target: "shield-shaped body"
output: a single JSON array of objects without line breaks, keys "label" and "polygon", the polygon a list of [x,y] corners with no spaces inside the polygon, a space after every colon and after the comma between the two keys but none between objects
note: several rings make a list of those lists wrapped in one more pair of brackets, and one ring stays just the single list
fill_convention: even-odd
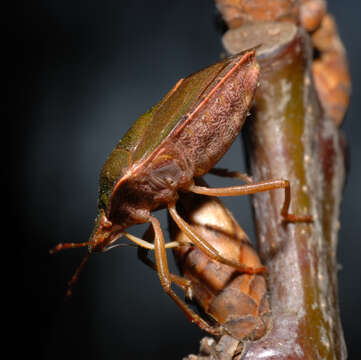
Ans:
[{"label": "shield-shaped body", "polygon": [[[180,189],[186,190],[196,176],[200,176],[206,173],[218,162],[234,141],[239,133],[249,110],[258,81],[259,67],[255,60],[255,53],[251,51],[221,61],[179,81],[171,91],[158,103],[139,118],[119,142],[104,164],[100,177],[99,203],[99,216],[93,236],[103,231],[103,224],[108,222],[107,233],[114,234],[134,224],[147,222],[151,211],[164,207],[170,202],[176,201]],[[112,240],[110,235],[103,245]]]}]

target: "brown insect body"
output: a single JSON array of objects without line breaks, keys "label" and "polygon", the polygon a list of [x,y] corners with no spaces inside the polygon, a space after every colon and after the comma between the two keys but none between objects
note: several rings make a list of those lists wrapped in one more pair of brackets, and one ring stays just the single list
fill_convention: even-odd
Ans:
[{"label": "brown insect body", "polygon": [[[150,266],[157,270],[163,289],[177,304],[191,321],[197,324],[204,330],[216,335],[223,333],[223,328],[216,328],[210,325],[190,309],[176,294],[171,287],[173,282],[189,291],[189,281],[170,273],[167,261],[166,248],[180,246],[177,240],[166,244],[159,221],[150,213],[155,210],[168,207],[169,213],[180,229],[206,256],[248,274],[257,274],[265,272],[264,266],[248,266],[238,259],[224,257],[212,244],[197,234],[190,225],[181,218],[176,209],[179,191],[195,193],[212,196],[236,196],[277,189],[285,189],[285,199],[281,214],[285,222],[303,222],[312,220],[308,215],[299,217],[288,212],[290,203],[290,183],[284,179],[265,180],[245,185],[214,189],[194,185],[194,177],[201,176],[211,170],[229,148],[239,133],[250,108],[258,84],[259,66],[256,61],[254,51],[248,51],[223,60],[179,81],[171,91],[157,104],[139,118],[120,141],[106,161],[101,172],[98,205],[98,217],[92,234],[88,242],[59,244],[51,252],[59,251],[64,249],[88,246],[89,250],[69,283],[68,296],[91,252],[105,251],[113,247],[115,242],[123,235],[143,248],[154,251],[156,263]],[[149,222],[154,236],[144,241],[124,231],[132,225]],[[220,176],[229,176],[237,178],[233,172],[221,171]],[[218,321],[228,324],[231,320],[227,318]],[[150,261],[143,259],[148,265]]]},{"label": "brown insect body", "polygon": [[[193,181],[194,176],[203,175],[213,167],[229,148],[239,133],[251,104],[258,79],[259,67],[254,58],[254,52],[247,52],[211,66],[179,82],[161,102],[139,119],[117,146],[104,164],[100,179],[100,197],[99,206],[101,215],[111,222],[112,226],[104,227],[99,221],[93,234],[94,245],[101,244],[100,250],[113,240],[109,233],[115,234],[134,224],[147,222],[151,211],[164,207],[178,198],[178,190],[187,188]],[[199,93],[194,102],[194,94],[187,95],[197,85]],[[99,237],[108,237],[108,241],[99,241]],[[189,105],[184,115],[184,105]],[[166,129],[170,122],[172,129]],[[187,96],[192,96],[192,100],[188,101]],[[132,138],[134,131],[137,137]],[[162,133],[168,133],[163,138]]]},{"label": "brown insect body", "polygon": [[[201,309],[217,323],[223,326],[226,331],[239,340],[250,339],[254,340],[264,335],[270,320],[270,310],[267,298],[267,290],[265,278],[260,274],[245,274],[232,267],[211,259],[200,250],[190,244],[172,249],[181,272],[185,278],[191,280],[191,290],[192,298],[199,305]],[[251,268],[258,268],[262,266],[258,255],[251,245],[246,235],[230,213],[217,198],[212,198],[191,194],[185,194],[178,202],[179,211],[195,230],[225,257],[246,265]],[[184,243],[190,242],[172,221],[171,228],[172,239]]]}]

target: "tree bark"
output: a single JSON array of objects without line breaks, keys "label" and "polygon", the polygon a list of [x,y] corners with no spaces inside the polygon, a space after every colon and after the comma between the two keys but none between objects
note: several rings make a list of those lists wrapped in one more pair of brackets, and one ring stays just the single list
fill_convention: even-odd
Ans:
[{"label": "tree bark", "polygon": [[[346,351],[339,314],[337,295],[337,271],[336,252],[339,223],[339,210],[345,174],[345,161],[341,137],[334,123],[322,112],[312,83],[310,43],[306,33],[298,28],[294,37],[284,49],[259,55],[262,72],[261,85],[257,92],[253,118],[246,125],[244,136],[251,172],[255,180],[281,177],[290,181],[292,188],[291,210],[296,214],[312,214],[314,224],[281,224],[280,210],[284,197],[280,191],[267,194],[254,195],[254,212],[260,252],[270,272],[269,285],[274,323],[270,334],[258,342],[247,344],[243,359],[305,359],[346,359]],[[265,351],[271,355],[265,357]]]}]

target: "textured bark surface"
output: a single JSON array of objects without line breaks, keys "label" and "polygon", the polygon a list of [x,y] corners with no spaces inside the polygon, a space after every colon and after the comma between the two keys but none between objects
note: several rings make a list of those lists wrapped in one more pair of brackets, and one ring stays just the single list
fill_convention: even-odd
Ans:
[{"label": "textured bark surface", "polygon": [[[277,27],[277,23],[253,25],[252,32],[249,26],[233,30],[233,35],[226,34],[223,43],[230,54],[259,44],[262,38],[262,46],[258,47],[257,56],[261,66],[261,79],[252,116],[245,125],[244,135],[251,174],[256,181],[265,179],[284,178],[290,181],[292,189],[291,212],[301,215],[311,214],[314,220],[313,224],[282,224],[280,210],[285,196],[280,190],[254,195],[253,202],[260,254],[270,271],[268,281],[273,322],[272,328],[268,334],[258,341],[243,343],[242,353],[233,352],[233,359],[345,359],[347,355],[340,321],[337,294],[337,271],[336,252],[339,223],[339,210],[345,175],[344,140],[337,127],[338,122],[331,118],[320,104],[314,86],[311,68],[312,64],[311,41],[304,30],[292,24]],[[209,360],[215,357],[204,345],[200,355]]]},{"label": "textured bark surface", "polygon": [[222,15],[229,28],[235,28],[248,23],[255,23],[267,21],[286,21],[297,22],[299,17],[299,0],[250,0],[216,0],[215,3]]},{"label": "textured bark surface", "polygon": [[327,6],[325,0],[301,0],[301,3],[299,17],[301,26],[306,30],[310,32],[314,31],[320,26],[321,22],[327,11]]},{"label": "textured bark surface", "polygon": [[348,108],[351,90],[351,82],[345,50],[338,33],[337,27],[332,16],[328,14],[324,16],[318,29],[312,34],[311,38],[313,47],[319,54],[313,62],[312,69],[315,85],[319,98],[327,116],[331,118],[337,125],[340,125]]},{"label": "textured bark surface", "polygon": [[256,180],[281,177],[289,180],[292,185],[292,212],[313,214],[314,224],[295,224],[281,225],[279,210],[282,205],[283,193],[276,192],[254,196],[255,217],[260,251],[270,271],[269,284],[274,323],[271,333],[259,343],[247,344],[244,359],[255,359],[259,358],[276,359],[340,359],[347,358],[338,309],[336,248],[339,223],[339,209],[344,180],[344,155],[338,130],[331,119],[323,115],[311,79],[311,60],[307,35],[301,29],[286,49],[270,55],[260,55],[262,74],[261,85],[257,94],[253,121],[249,121],[244,133],[248,152],[251,171]]},{"label": "textured bark surface", "polygon": [[[327,13],[327,5],[325,0],[279,0],[275,1],[265,0],[215,0],[216,5],[228,27],[232,29],[238,29],[241,25],[243,34],[245,27],[250,24],[262,26],[262,22],[272,21],[283,22],[290,22],[300,26],[310,34],[314,51],[314,59],[312,67],[314,82],[322,107],[326,113],[336,124],[340,125],[348,108],[351,89],[351,83],[346,54],[333,17]],[[240,41],[234,38],[238,31],[234,31],[233,40],[227,39],[226,50],[230,46],[236,49],[240,47],[244,48]],[[232,34],[229,30],[226,35]]]}]

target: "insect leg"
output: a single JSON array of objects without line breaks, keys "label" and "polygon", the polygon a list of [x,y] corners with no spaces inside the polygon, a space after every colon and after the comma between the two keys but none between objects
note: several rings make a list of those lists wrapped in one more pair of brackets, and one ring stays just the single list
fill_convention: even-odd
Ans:
[{"label": "insect leg", "polygon": [[[174,283],[180,287],[186,294],[186,298],[191,298],[192,291],[191,286],[191,281],[180,276],[170,273],[171,279]],[[148,253],[149,249],[142,247],[138,247],[137,253],[138,257],[145,265],[149,266],[153,270],[157,271],[156,264],[148,257]],[[154,234],[153,227],[150,225],[144,234],[143,237],[145,241],[154,247],[153,243],[154,239]],[[181,244],[177,241],[173,241],[175,242],[166,243],[165,246],[168,249],[170,244]]]},{"label": "insect leg", "polygon": [[[172,273],[170,273],[171,279],[171,281],[175,283],[178,286],[186,293],[186,297],[190,299],[192,298],[192,296],[191,281],[185,278]],[[140,260],[146,265],[155,271],[157,271],[157,269],[156,265],[148,256],[148,252],[149,250],[144,248],[138,247],[137,255],[138,255],[139,260]]]},{"label": "insect leg", "polygon": [[249,274],[253,274],[264,273],[267,269],[263,266],[256,268],[249,267],[245,265],[225,258],[210,244],[205,240],[198,235],[187,222],[183,220],[181,216],[177,212],[175,204],[168,204],[168,209],[171,216],[175,223],[177,224],[181,231],[183,231],[192,242],[196,246],[201,250],[208,256],[213,259],[227,265],[237,268],[241,272]]},{"label": "insect leg", "polygon": [[214,335],[220,335],[224,333],[224,329],[221,327],[212,327],[203,319],[187,306],[176,294],[171,288],[172,281],[167,262],[166,251],[163,233],[159,221],[155,217],[151,216],[149,220],[152,224],[155,236],[154,239],[156,267],[160,280],[162,286],[165,291],[175,302],[181,309],[192,323],[196,323],[200,328]]},{"label": "insect leg", "polygon": [[235,196],[253,194],[266,191],[277,189],[285,189],[285,199],[281,210],[281,214],[283,218],[283,222],[312,222],[312,216],[307,215],[305,216],[298,216],[294,214],[288,213],[291,199],[290,185],[289,181],[281,179],[277,179],[275,180],[268,180],[246,184],[246,185],[235,186],[220,188],[210,188],[202,186],[198,186],[193,184],[187,190],[195,193],[210,196]]}]

